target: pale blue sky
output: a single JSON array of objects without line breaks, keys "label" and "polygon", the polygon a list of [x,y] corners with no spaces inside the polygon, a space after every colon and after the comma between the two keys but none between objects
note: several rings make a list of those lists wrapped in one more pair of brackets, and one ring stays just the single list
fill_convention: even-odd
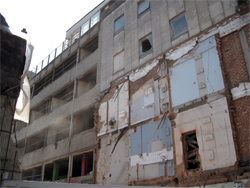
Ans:
[{"label": "pale blue sky", "polygon": [[85,15],[104,0],[0,0],[0,12],[5,18],[10,28],[10,30],[16,33],[20,32],[22,28],[26,28],[28,35],[27,37],[30,39],[31,43],[34,47],[31,66],[32,67],[39,63],[48,55],[58,46],[64,41],[67,30],[78,21]]}]

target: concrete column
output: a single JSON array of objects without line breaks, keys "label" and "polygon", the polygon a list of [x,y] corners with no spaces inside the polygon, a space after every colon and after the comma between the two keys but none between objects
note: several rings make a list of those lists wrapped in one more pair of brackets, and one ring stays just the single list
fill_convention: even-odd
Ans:
[{"label": "concrete column", "polygon": [[70,179],[72,176],[73,161],[73,157],[71,154],[69,157],[68,170],[67,183],[70,183]]},{"label": "concrete column", "polygon": [[43,162],[42,166],[41,179],[41,181],[44,181],[44,176],[45,168],[45,164]]}]

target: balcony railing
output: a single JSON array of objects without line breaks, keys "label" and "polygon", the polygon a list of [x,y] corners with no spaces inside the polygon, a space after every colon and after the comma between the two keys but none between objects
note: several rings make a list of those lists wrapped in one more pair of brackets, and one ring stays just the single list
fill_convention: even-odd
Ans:
[{"label": "balcony railing", "polygon": [[[45,58],[37,65],[30,70],[31,72],[35,73],[33,76],[37,74],[44,68],[49,64],[65,50],[73,44],[74,44],[75,40],[82,36],[83,35],[91,28],[99,22],[100,18],[100,11],[97,11],[94,16],[83,24],[80,28],[79,27],[73,35],[72,35],[70,40],[68,39],[64,40],[63,43],[62,43]],[[87,24],[88,26],[85,25]]]}]

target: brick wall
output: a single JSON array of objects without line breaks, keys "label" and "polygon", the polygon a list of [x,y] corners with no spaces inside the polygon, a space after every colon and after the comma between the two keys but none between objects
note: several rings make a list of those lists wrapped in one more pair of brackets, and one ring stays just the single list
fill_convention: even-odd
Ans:
[{"label": "brick wall", "polygon": [[[250,97],[244,97],[233,101],[230,95],[231,95],[229,91],[234,87],[238,87],[240,83],[245,82],[250,82],[245,61],[244,56],[241,45],[238,31],[236,31],[222,38],[221,37],[220,50],[220,56],[222,63],[222,67],[224,75],[225,83],[227,91],[227,95],[231,108],[231,117],[234,125],[235,135],[235,141],[237,146],[239,157],[240,162],[249,162],[250,156],[249,148],[250,138]],[[248,38],[248,45],[249,43],[249,38],[250,30],[247,25],[245,28],[243,28]]]},{"label": "brick wall", "polygon": [[227,76],[227,78],[230,84],[230,88],[238,87],[240,83],[244,82],[248,82],[249,80],[248,74],[245,61],[244,56],[241,45],[238,31],[236,31],[226,36],[221,39],[221,46],[223,62],[224,66]]}]

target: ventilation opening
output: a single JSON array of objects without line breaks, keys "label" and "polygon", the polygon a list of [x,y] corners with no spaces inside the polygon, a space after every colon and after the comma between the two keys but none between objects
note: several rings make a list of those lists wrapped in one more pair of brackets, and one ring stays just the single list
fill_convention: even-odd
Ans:
[{"label": "ventilation opening", "polygon": [[195,170],[200,168],[200,164],[199,155],[198,153],[199,147],[196,135],[196,132],[192,132],[184,135],[184,153],[186,165],[186,169],[189,170]]}]

